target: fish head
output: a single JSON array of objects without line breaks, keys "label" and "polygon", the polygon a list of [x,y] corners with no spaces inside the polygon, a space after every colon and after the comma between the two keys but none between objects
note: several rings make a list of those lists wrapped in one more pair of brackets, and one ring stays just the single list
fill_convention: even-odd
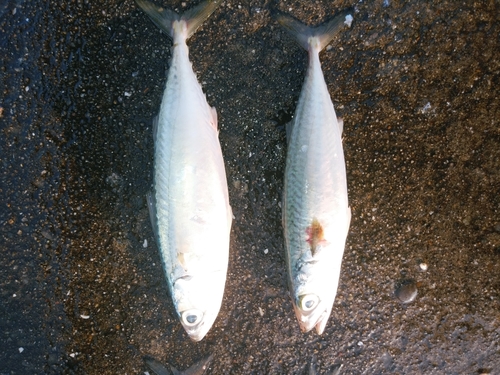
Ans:
[{"label": "fish head", "polygon": [[336,266],[339,262],[333,258],[328,256],[329,251],[321,248],[313,259],[309,259],[301,265],[300,269],[291,280],[292,302],[296,316],[302,331],[307,332],[315,328],[318,334],[322,334],[324,330],[330,315],[333,306],[337,291],[340,272],[340,266]]},{"label": "fish head", "polygon": [[330,224],[324,225],[326,221],[313,219],[311,224],[305,231],[303,247],[294,253],[299,254],[289,270],[289,284],[292,298],[292,302],[301,330],[307,332],[315,328],[318,334],[322,334],[330,316],[337,292],[345,243],[345,236],[338,235],[331,228],[339,227]]},{"label": "fish head", "polygon": [[304,293],[292,298],[292,302],[300,327],[303,332],[307,332],[311,330],[315,327],[318,334],[322,334],[331,312],[333,303],[329,297],[327,302],[327,300],[321,298],[318,294],[312,293]]},{"label": "fish head", "polygon": [[191,308],[181,312],[179,311],[181,323],[183,326],[186,332],[193,341],[198,341],[202,340],[207,333],[214,321],[208,323],[209,317],[205,311],[195,308]]},{"label": "fish head", "polygon": [[175,307],[181,323],[189,337],[194,341],[199,341],[203,339],[212,326],[219,312],[222,300],[225,281],[225,271],[186,276],[177,279],[173,286],[173,299]]}]

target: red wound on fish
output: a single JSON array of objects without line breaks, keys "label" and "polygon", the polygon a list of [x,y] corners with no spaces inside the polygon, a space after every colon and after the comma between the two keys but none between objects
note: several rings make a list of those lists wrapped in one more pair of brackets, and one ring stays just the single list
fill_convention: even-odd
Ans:
[{"label": "red wound on fish", "polygon": [[317,246],[320,245],[326,244],[326,240],[324,238],[324,233],[323,228],[319,221],[315,218],[313,218],[312,223],[306,230],[306,236],[307,234],[306,240],[310,245],[311,251],[313,256],[315,255]]}]

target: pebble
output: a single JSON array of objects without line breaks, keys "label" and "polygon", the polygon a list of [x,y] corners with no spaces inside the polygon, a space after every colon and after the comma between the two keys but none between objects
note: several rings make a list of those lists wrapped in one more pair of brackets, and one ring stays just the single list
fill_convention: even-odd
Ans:
[{"label": "pebble", "polygon": [[417,295],[417,286],[415,282],[416,281],[410,280],[408,281],[401,282],[400,286],[396,288],[395,293],[396,297],[402,302],[405,303],[409,303],[413,301],[414,301]]}]

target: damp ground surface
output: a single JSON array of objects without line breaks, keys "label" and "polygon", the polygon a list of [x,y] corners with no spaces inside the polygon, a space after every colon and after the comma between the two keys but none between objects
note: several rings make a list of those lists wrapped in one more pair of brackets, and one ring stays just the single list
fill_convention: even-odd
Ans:
[{"label": "damp ground surface", "polygon": [[[0,374],[144,374],[144,355],[183,370],[209,354],[215,355],[208,374],[306,374],[313,357],[320,375],[342,362],[342,374],[500,374],[500,22],[498,1],[226,1],[189,41],[191,61],[211,105],[216,106],[234,216],[227,283],[221,311],[211,331],[201,343],[190,342],[177,319],[168,294],[144,199],[152,183],[153,154],[152,121],[159,107],[172,44],[131,1],[13,1],[0,5],[0,177]],[[305,73],[307,55],[271,18],[276,8],[310,24],[318,24],[347,7],[354,7],[354,23],[321,54],[325,79],[338,114],[344,119],[344,146],[352,220],[344,254],[340,284],[332,313],[323,335],[300,332],[287,289],[280,205],[286,147],[285,124],[292,118]],[[395,295],[403,296],[417,287],[415,300],[403,304]],[[167,5],[182,11],[191,4],[170,1]]]}]

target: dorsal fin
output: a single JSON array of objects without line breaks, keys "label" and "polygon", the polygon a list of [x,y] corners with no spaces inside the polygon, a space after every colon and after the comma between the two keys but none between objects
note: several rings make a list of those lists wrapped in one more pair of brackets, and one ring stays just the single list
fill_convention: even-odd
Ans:
[{"label": "dorsal fin", "polygon": [[218,117],[217,112],[215,107],[211,107],[211,124],[214,129],[214,130],[218,131]]},{"label": "dorsal fin", "polygon": [[338,128],[339,126],[340,134],[344,133],[343,132],[343,118],[337,118]]}]

